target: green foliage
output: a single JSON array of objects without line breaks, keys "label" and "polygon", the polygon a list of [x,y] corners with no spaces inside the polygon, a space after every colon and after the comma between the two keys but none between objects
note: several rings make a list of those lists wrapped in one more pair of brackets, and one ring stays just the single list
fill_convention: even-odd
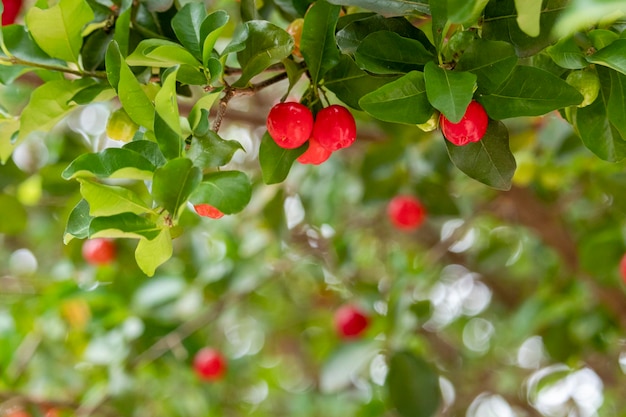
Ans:
[{"label": "green foliage", "polygon": [[[0,260],[0,417],[17,407],[36,417],[53,406],[61,415],[408,416],[464,415],[474,417],[513,408],[546,415],[545,400],[551,389],[583,385],[599,395],[583,403],[572,391],[557,413],[584,415],[623,415],[623,332],[626,327],[619,263],[625,250],[626,48],[623,1],[409,0],[140,1],[42,0],[22,12],[17,24],[2,27],[0,49]],[[296,161],[309,148],[283,149],[266,133],[265,118],[272,104],[297,99],[315,113],[332,104],[346,105],[357,120],[358,139],[317,167]],[[453,122],[460,121],[472,99],[484,106],[490,123],[481,141],[455,147],[436,128],[440,113]],[[396,231],[387,218],[386,203],[397,194],[415,195],[425,207],[427,221],[415,232]],[[371,321],[361,340],[341,340],[332,329],[333,312],[346,302],[363,306]],[[226,379],[207,384],[193,375],[193,354],[208,344],[219,348],[229,360]],[[115,261],[105,265],[89,265],[80,253],[85,239],[112,238],[117,249]],[[300,39],[285,30],[294,18],[305,19]]]}]

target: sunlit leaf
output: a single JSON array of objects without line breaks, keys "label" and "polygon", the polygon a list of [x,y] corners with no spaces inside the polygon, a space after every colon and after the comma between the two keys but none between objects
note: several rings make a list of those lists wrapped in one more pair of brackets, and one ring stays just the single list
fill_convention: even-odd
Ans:
[{"label": "sunlit leaf", "polygon": [[157,268],[171,258],[173,253],[172,240],[169,228],[163,228],[157,236],[154,239],[140,238],[135,253],[135,258],[140,269],[148,276],[153,276]]},{"label": "sunlit leaf", "polygon": [[192,192],[196,189],[202,178],[201,170],[193,165],[191,160],[186,158],[178,158],[170,161],[166,164],[155,171],[152,188],[152,192],[155,202],[168,211],[175,221],[178,217],[179,211],[186,202]]},{"label": "sunlit leaf", "polygon": [[130,189],[123,187],[103,184],[85,179],[79,179],[81,186],[81,194],[88,203],[90,208],[89,215],[93,217],[102,216],[109,216],[126,212],[138,214],[143,214],[152,211],[140,197]]}]

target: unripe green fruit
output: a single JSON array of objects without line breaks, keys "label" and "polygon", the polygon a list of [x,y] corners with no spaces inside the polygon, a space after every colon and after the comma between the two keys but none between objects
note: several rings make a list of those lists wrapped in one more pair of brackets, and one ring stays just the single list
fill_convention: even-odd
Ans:
[{"label": "unripe green fruit", "polygon": [[584,97],[583,101],[577,107],[585,107],[593,103],[596,99],[599,93],[600,83],[597,73],[595,71],[587,70],[581,70],[579,71],[573,71],[567,76],[566,82],[577,89]]},{"label": "unripe green fruit", "polygon": [[429,132],[433,131],[438,128],[440,114],[436,111],[431,115],[431,116],[425,123],[417,124],[417,127],[421,129],[421,130],[425,132]]},{"label": "unripe green fruit", "polygon": [[131,141],[139,127],[136,123],[135,124],[122,107],[111,114],[106,127],[106,133],[111,139],[126,142]]}]

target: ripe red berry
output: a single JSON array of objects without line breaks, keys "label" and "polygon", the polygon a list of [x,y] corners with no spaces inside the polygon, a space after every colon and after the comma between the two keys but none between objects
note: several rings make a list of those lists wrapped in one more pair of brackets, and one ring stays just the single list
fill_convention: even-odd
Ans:
[{"label": "ripe red berry", "polygon": [[201,379],[208,381],[214,381],[222,378],[226,371],[226,361],[219,351],[209,347],[205,347],[198,351],[194,357],[193,366],[196,373]]},{"label": "ripe red berry", "polygon": [[218,209],[208,204],[198,204],[193,206],[198,215],[215,219],[219,219],[225,215]]},{"label": "ripe red berry", "polygon": [[298,162],[305,164],[309,164],[318,165],[324,162],[331,156],[332,153],[333,152],[321,146],[317,140],[313,138],[309,139],[309,146],[305,152],[297,158]]},{"label": "ripe red berry", "polygon": [[89,263],[95,265],[103,265],[108,264],[114,261],[116,257],[116,252],[117,252],[115,243],[111,239],[97,238],[85,241],[82,247],[82,257]]},{"label": "ripe red berry", "polygon": [[273,106],[268,115],[266,124],[269,134],[280,147],[287,149],[292,149],[300,147],[310,138],[314,121],[312,113],[307,107],[299,103],[293,102],[286,102],[277,104]]},{"label": "ripe red berry", "polygon": [[626,283],[626,254],[624,254],[621,259],[619,267],[621,277],[625,285]]},{"label": "ripe red berry", "polygon": [[487,129],[488,123],[488,116],[482,105],[475,101],[471,101],[464,115],[458,123],[451,123],[442,113],[440,116],[440,124],[444,137],[452,143],[458,146],[462,146],[472,142],[477,142],[482,139]]},{"label": "ripe red berry", "polygon": [[352,305],[343,305],[335,312],[334,319],[336,330],[341,337],[346,338],[357,338],[365,331],[369,324],[369,318],[359,309]]},{"label": "ripe red berry", "polygon": [[321,110],[317,113],[313,129],[312,136],[319,142],[321,146],[331,151],[335,151],[339,149],[349,147],[356,139],[356,124],[354,118],[348,109],[339,105],[332,105]]},{"label": "ripe red berry", "polygon": [[13,24],[19,14],[23,1],[21,0],[3,0],[4,10],[2,14],[2,26]]},{"label": "ripe red berry", "polygon": [[404,195],[400,195],[393,198],[389,203],[387,207],[387,214],[392,224],[398,229],[407,231],[416,229],[425,221],[426,211],[421,202],[412,196]]}]

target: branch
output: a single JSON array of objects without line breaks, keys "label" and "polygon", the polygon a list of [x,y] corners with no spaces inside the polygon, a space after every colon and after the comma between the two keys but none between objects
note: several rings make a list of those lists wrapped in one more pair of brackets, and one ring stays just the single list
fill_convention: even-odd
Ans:
[{"label": "branch", "polygon": [[0,56],[0,63],[15,65],[21,65],[36,68],[60,72],[74,75],[82,77],[87,77],[96,78],[104,80],[108,80],[107,79],[106,73],[101,71],[94,71],[96,72],[78,70],[66,67],[54,65],[50,65],[24,60],[19,58],[15,56],[7,57]]}]

